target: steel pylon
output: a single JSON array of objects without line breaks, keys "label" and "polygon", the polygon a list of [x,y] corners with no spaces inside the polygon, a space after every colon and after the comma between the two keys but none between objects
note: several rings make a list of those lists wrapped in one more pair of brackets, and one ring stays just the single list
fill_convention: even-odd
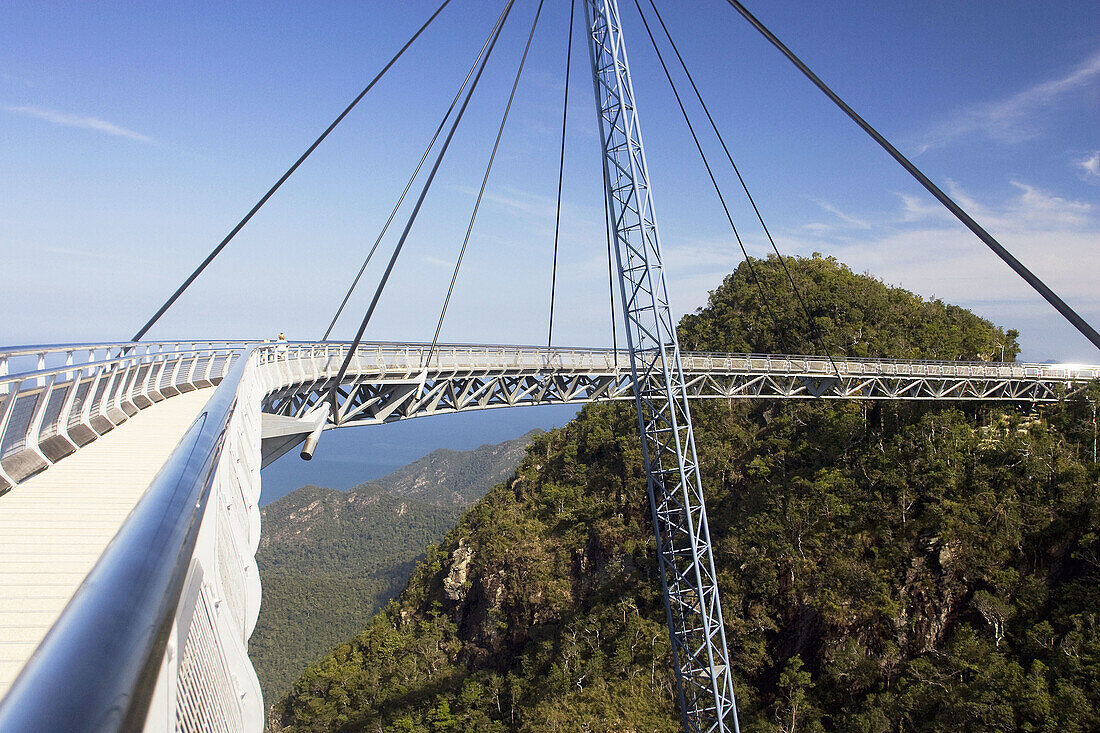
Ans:
[{"label": "steel pylon", "polygon": [[668,303],[657,227],[617,0],[585,0],[590,56],[602,142],[605,188],[610,216],[646,472],[648,496],[654,525],[683,726],[689,733],[739,730],[720,600],[686,388],[675,327]]}]

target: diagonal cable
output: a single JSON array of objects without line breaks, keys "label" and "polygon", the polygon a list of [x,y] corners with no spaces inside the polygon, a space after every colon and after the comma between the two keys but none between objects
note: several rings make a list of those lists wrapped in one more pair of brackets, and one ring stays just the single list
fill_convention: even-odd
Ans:
[{"label": "diagonal cable", "polygon": [[414,170],[374,243],[368,253],[321,340],[327,341],[335,325],[342,313],[380,243],[387,232],[406,196],[455,107],[460,99],[465,88],[476,69],[490,42],[492,35],[491,31],[465,77]]},{"label": "diagonal cable", "polygon": [[359,94],[264,195],[192,273],[133,337],[130,341],[139,341],[162,316],[258,211],[350,112],[447,6],[451,0],[445,0],[433,14],[413,35]]},{"label": "diagonal cable", "polygon": [[773,308],[740,235],[726,201],[703,149],[675,84],[669,71],[638,0],[634,0],[637,9],[662,69],[673,93],[697,150],[701,158],[737,242],[742,252],[751,277],[755,283],[764,306],[772,321],[778,338],[785,339],[785,334],[774,312]]},{"label": "diagonal cable", "polygon": [[[730,163],[783,270],[799,303],[810,330],[812,340],[816,341],[818,346],[830,362],[837,377],[841,378],[840,371],[827,347],[799,289],[763,218],[726,144],[700,92],[655,4],[654,0],[650,0],[650,4],[654,11],[668,40],[698,99],[714,132],[720,143]],[[662,58],[661,64],[679,103],[680,98]],[[661,55],[651,33],[650,38],[658,55],[659,60]],[[680,106],[687,120],[687,114],[681,102]],[[643,15],[643,21],[646,25],[647,33],[649,28]],[[689,129],[692,124],[688,121]],[[634,2],[638,6],[638,0]]]},{"label": "diagonal cable", "polygon": [[961,222],[1037,292],[1096,347],[1100,349],[1100,334],[1033,273],[1018,260],[897,149],[848,105],[830,88],[797,56],[737,0],[726,1],[763,35],[774,47],[782,53],[817,87],[892,157]]},{"label": "diagonal cable", "polygon": [[[618,368],[617,330],[614,302],[614,286],[615,280],[612,268],[612,243],[613,235],[610,220],[610,200],[605,195],[604,200],[605,230],[607,245],[607,250],[609,293],[612,335],[613,360],[614,366]],[[611,190],[606,167],[602,167],[605,191]]]},{"label": "diagonal cable", "polygon": [[567,121],[573,34],[576,0],[572,0],[570,10],[566,62],[564,96],[562,113],[561,140],[554,241],[551,291],[547,345],[548,350],[552,345],[553,320],[556,290],[556,277],[558,257],[561,211],[561,206],[566,140]]},{"label": "diagonal cable", "polygon": [[472,232],[477,215],[498,149],[510,112],[542,9],[544,0],[540,0],[518,68],[486,168],[465,235],[435,331],[424,365],[428,365],[436,347],[440,333]]},{"label": "diagonal cable", "polygon": [[421,192],[378,285],[374,295],[353,341],[332,384],[330,396],[334,421],[338,422],[339,418],[337,398],[340,383],[347,370],[380,299],[386,285],[446,153],[499,38],[504,24],[516,0],[508,0],[495,25],[489,47],[458,111],[425,182]]}]

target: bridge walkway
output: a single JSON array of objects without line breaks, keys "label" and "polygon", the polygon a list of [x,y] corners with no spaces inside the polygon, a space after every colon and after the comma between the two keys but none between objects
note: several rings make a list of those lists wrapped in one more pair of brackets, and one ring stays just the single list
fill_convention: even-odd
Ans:
[{"label": "bridge walkway", "polygon": [[214,391],[208,387],[175,396],[152,405],[49,469],[22,482],[0,498],[0,698],[4,694],[115,534]]}]

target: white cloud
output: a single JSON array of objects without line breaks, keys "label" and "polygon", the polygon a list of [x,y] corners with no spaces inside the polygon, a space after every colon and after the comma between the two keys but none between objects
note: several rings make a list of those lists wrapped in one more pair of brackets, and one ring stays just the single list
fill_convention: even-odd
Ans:
[{"label": "white cloud", "polygon": [[[891,284],[899,285],[928,297],[933,295],[958,304],[976,307],[999,322],[1008,322],[1024,315],[1032,318],[1034,306],[1046,307],[1037,295],[959,222],[944,220],[931,203],[901,196],[900,217],[882,216],[881,221],[893,222],[843,242],[812,237],[784,237],[780,244],[783,251],[803,255],[817,250],[833,255],[857,272],[868,272]],[[1073,305],[1091,309],[1100,304],[1095,292],[1095,278],[1100,269],[1100,224],[1090,203],[1059,197],[1028,184],[1013,181],[1017,193],[1000,202],[978,201],[955,185],[949,187],[954,198],[1024,264]],[[1048,312],[1051,321],[1058,320],[1052,310]]]},{"label": "white cloud", "polygon": [[[483,193],[483,202],[490,202],[496,204],[501,208],[514,213],[526,214],[531,217],[541,219],[554,218],[556,200],[523,190],[507,187],[495,191],[490,187]],[[453,190],[473,198],[477,197],[478,189],[471,186],[452,186]]]},{"label": "white cloud", "polygon": [[423,255],[422,261],[433,266],[449,270],[454,269],[454,262],[449,262],[440,258],[430,255]]},{"label": "white cloud", "polygon": [[[1045,192],[1037,188],[1014,180],[1011,184],[1022,192],[1016,200],[1016,209],[1026,217],[1022,222],[1026,228],[1033,229],[1037,227],[1056,229],[1081,229],[1089,224],[1092,205],[1086,202],[1068,200]],[[1007,224],[1019,224],[1018,214],[1008,218]]]},{"label": "white cloud", "polygon": [[963,110],[933,130],[919,148],[919,152],[944,145],[959,137],[974,133],[983,134],[1000,141],[1013,143],[1035,138],[1040,132],[1040,122],[1037,118],[1041,112],[1055,105],[1074,93],[1094,87],[1100,78],[1100,51],[1097,51],[1071,71],[1057,78],[1036,84],[1000,100],[980,104]]},{"label": "white cloud", "polygon": [[152,138],[145,135],[93,116],[85,116],[57,111],[33,106],[9,106],[4,109],[9,112],[35,118],[55,124],[64,126],[90,130],[144,142],[152,142]]},{"label": "white cloud", "polygon": [[954,221],[952,215],[940,204],[927,196],[917,196],[898,193],[897,195],[902,203],[902,213],[901,218],[903,222],[914,222],[929,219],[936,219]]},{"label": "white cloud", "polygon": [[[1075,201],[1056,196],[1028,184],[1017,181],[1009,181],[1020,193],[997,206],[976,199],[952,181],[948,181],[946,187],[949,193],[956,202],[986,229],[1004,232],[1030,231],[1084,227],[1088,224],[1093,205],[1082,201]],[[901,223],[951,222],[952,226],[958,221],[942,206],[927,196],[898,195],[902,203]]]},{"label": "white cloud", "polygon": [[[661,242],[666,270],[670,267],[684,271],[702,271],[719,268],[728,274],[744,258],[735,239],[731,235],[714,239],[688,238],[681,237],[669,242]],[[743,237],[743,241],[750,255],[759,257],[762,247],[755,246],[755,242]]]},{"label": "white cloud", "polygon": [[865,230],[872,229],[871,224],[866,221],[848,214],[831,204],[818,200],[813,200],[816,204],[827,212],[832,214],[838,219],[850,228]]},{"label": "white cloud", "polygon": [[1091,183],[1100,183],[1100,151],[1095,151],[1080,160],[1074,162],[1074,167],[1079,170],[1079,175],[1081,179]]},{"label": "white cloud", "polygon": [[[970,308],[995,322],[1022,330],[1027,359],[1074,358],[1089,361],[1087,345],[1040,297],[963,226],[929,198],[900,195],[897,208],[867,216],[870,229],[848,229],[844,238],[838,238],[831,224],[823,228],[800,226],[779,235],[776,242],[784,255],[808,256],[815,251],[834,256],[857,272],[867,272],[884,282]],[[1100,321],[1100,299],[1095,290],[1095,279],[1100,270],[1100,219],[1093,204],[1058,196],[1027,183],[1012,181],[1013,191],[1001,200],[977,199],[953,183],[947,187],[953,197],[988,231],[1089,321]],[[741,258],[734,241],[676,243],[666,248],[670,294],[676,304],[701,304],[726,273],[734,270]]]}]

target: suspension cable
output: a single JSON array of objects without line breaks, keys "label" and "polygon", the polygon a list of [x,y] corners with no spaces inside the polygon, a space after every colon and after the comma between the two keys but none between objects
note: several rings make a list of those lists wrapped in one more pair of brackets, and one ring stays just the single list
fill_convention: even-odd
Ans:
[{"label": "suspension cable", "polygon": [[554,241],[551,290],[547,346],[549,350],[552,346],[553,320],[556,290],[556,276],[558,256],[563,178],[566,144],[566,137],[572,46],[576,0],[572,0],[570,10],[566,62],[564,96],[562,113],[561,140]]},{"label": "suspension cable", "polygon": [[[634,0],[635,4],[659,62],[676,100],[694,143],[702,161],[744,258],[751,277],[756,285],[762,301],[773,323],[777,337],[785,341],[785,331],[781,328],[770,301],[743,242],[724,196],[718,183],[677,88],[654,37],[644,13],[638,0]],[[811,321],[811,330],[814,327],[807,311],[807,319]],[[824,345],[818,345],[824,349]]]},{"label": "suspension cable", "polygon": [[424,365],[428,365],[435,350],[444,320],[471,235],[478,212],[498,149],[510,112],[542,9],[544,0],[540,0],[502,118],[473,209],[444,302]]},{"label": "suspension cable", "polygon": [[263,196],[226,236],[133,337],[130,341],[139,341],[162,316],[269,199],[326,138],[332,131],[387,72],[452,0],[443,0],[441,5],[401,48],[344,110],[333,121],[324,131]]},{"label": "suspension cable", "polygon": [[888,153],[947,209],[1037,292],[1096,347],[1100,349],[1100,334],[1045,284],[964,211],[959,205],[936,185],[906,157],[849,106],[829,87],[797,56],[737,0],[726,1],[763,35],[771,44],[788,58],[797,68],[866,133]]},{"label": "suspension cable", "polygon": [[499,38],[504,24],[516,0],[507,0],[506,4],[495,24],[490,44],[478,70],[452,123],[410,216],[393,252],[359,328],[337,374],[333,380],[330,395],[334,422],[338,422],[339,418],[337,397],[340,383],[347,370],[379,301],[384,289],[438,171],[440,166]]},{"label": "suspension cable", "polygon": [[[609,297],[611,319],[613,358],[614,367],[618,367],[617,331],[614,300],[614,276],[612,268],[612,245],[613,233],[611,227],[610,200],[604,195],[605,234],[607,242]],[[603,178],[605,191],[610,191],[610,184],[606,167],[602,166]]]},{"label": "suspension cable", "polygon": [[380,243],[387,232],[406,196],[455,107],[486,50],[492,37],[491,31],[465,77],[417,164],[404,189],[396,202],[378,236],[368,253],[321,340],[326,342]]},{"label": "suspension cable", "polygon": [[[733,170],[754,211],[757,218],[790,284],[796,298],[806,319],[810,331],[811,339],[815,341],[829,361],[838,377],[842,376],[822,336],[790,271],[784,258],[780,252],[744,179],[736,163],[701,94],[693,78],[654,1],[650,0],[650,4],[694,92]],[[661,63],[679,103],[680,98],[675,86],[662,59]],[[655,41],[650,33],[655,50],[657,49]],[[681,110],[684,111],[684,105],[680,104]],[[690,121],[688,121],[688,128],[692,127]],[[650,27],[646,23],[647,33]],[[659,58],[660,58],[660,51],[656,50]],[[776,323],[777,332],[779,330],[778,323]],[[686,121],[688,115],[684,112]],[[789,343],[784,340],[789,349]],[[639,0],[635,0],[636,5]],[[773,323],[775,318],[773,313]]]}]

